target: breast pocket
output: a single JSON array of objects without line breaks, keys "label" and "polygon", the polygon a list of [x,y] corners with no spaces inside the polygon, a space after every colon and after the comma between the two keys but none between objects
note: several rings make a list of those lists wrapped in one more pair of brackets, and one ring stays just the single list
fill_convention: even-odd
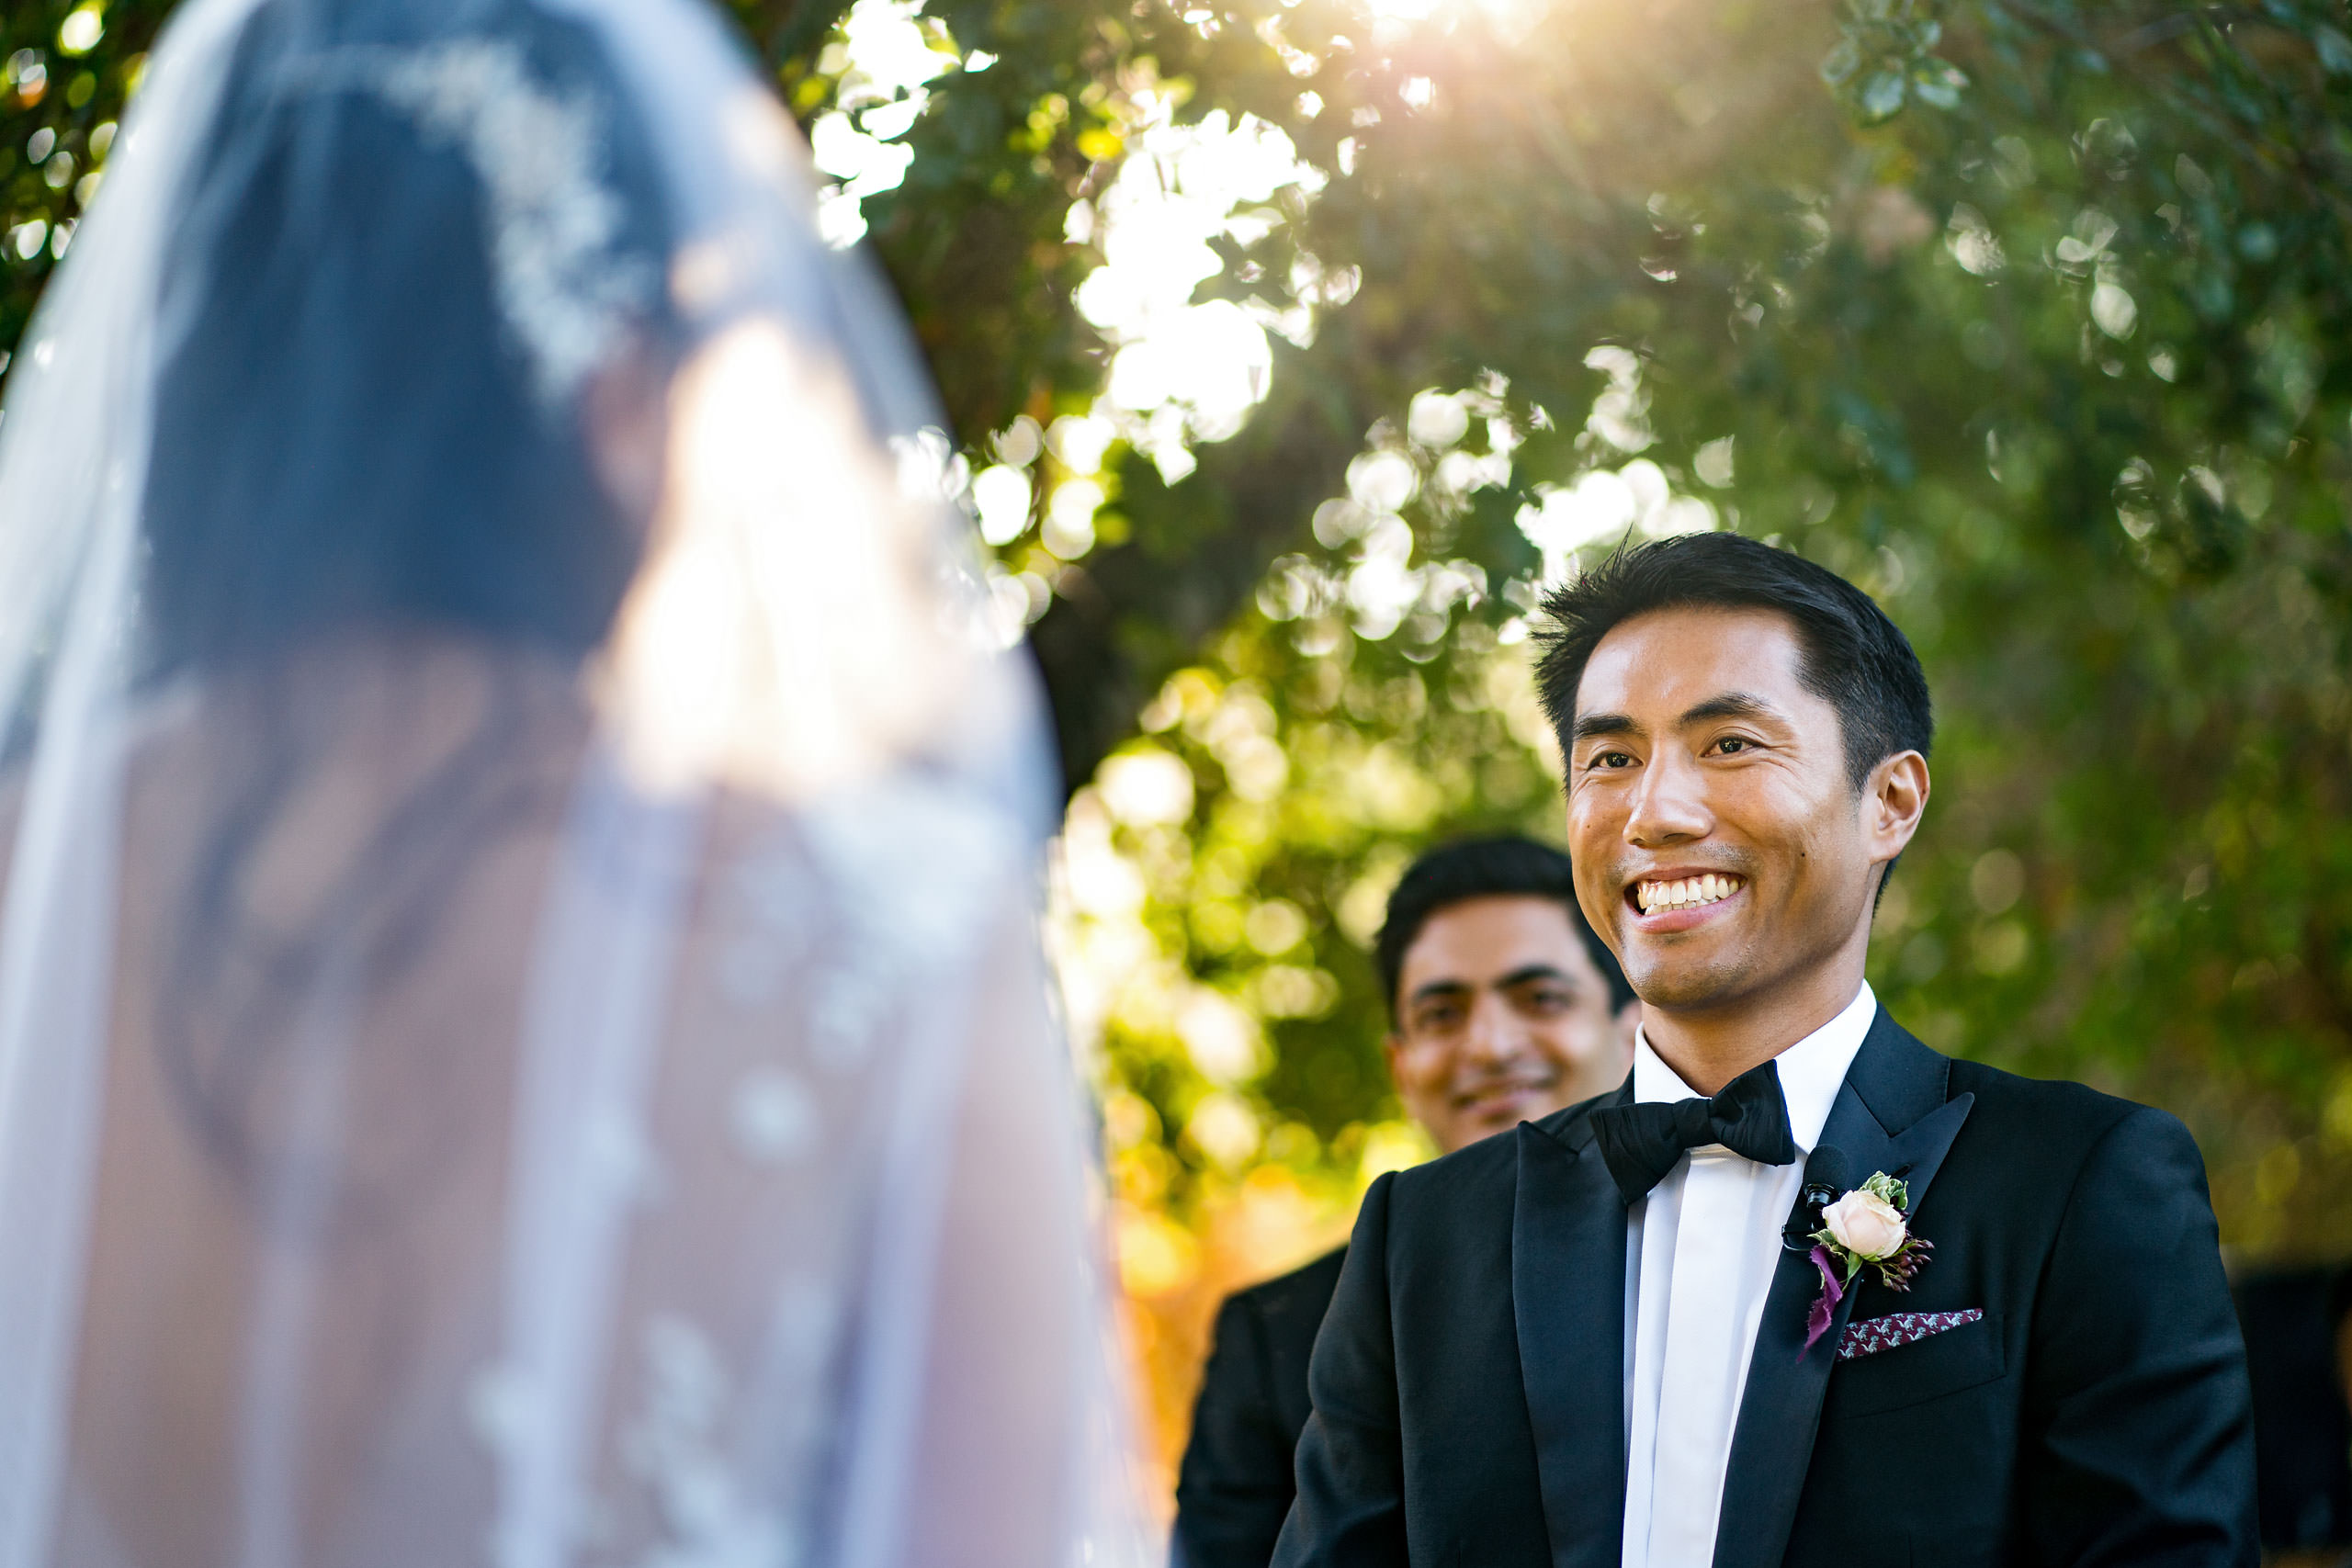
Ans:
[{"label": "breast pocket", "polygon": [[1831,1375],[1825,1415],[1831,1417],[1860,1416],[1901,1409],[2001,1379],[2007,1371],[1998,1314],[1988,1312],[1981,1319],[1928,1336],[1913,1343],[1838,1362]]}]

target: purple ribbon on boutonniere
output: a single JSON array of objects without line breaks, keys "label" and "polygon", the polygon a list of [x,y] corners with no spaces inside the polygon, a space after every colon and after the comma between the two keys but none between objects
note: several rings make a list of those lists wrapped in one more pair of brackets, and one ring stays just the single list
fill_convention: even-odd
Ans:
[{"label": "purple ribbon on boutonniere", "polygon": [[1828,1330],[1833,1320],[1835,1310],[1845,1293],[1845,1287],[1837,1276],[1835,1261],[1824,1246],[1816,1245],[1810,1250],[1810,1259],[1820,1272],[1823,1289],[1808,1312],[1807,1333],[1803,1349],[1807,1352]]}]

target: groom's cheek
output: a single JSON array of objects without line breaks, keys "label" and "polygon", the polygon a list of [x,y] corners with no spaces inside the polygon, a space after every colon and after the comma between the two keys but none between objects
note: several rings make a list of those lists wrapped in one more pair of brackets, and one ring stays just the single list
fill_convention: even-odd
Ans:
[{"label": "groom's cheek", "polygon": [[1616,868],[1618,832],[1622,828],[1622,812],[1612,827],[1600,803],[1582,804],[1572,798],[1567,818],[1577,900],[1583,918],[1608,948],[1623,961],[1626,947],[1628,910],[1623,898],[1623,882]]}]

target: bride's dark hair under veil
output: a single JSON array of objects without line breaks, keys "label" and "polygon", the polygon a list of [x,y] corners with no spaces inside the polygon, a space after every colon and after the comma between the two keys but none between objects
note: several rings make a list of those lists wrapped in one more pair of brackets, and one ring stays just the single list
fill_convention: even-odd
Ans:
[{"label": "bride's dark hair under veil", "polygon": [[[602,640],[639,558],[646,520],[628,517],[598,476],[574,404],[550,408],[535,388],[529,348],[501,316],[481,181],[461,144],[428,134],[413,112],[347,84],[288,71],[282,33],[299,33],[312,59],[391,48],[439,6],[380,0],[369,6],[288,5],[257,16],[240,49],[255,63],[234,70],[210,144],[223,151],[190,187],[160,316],[165,336],[146,512],[147,591],[153,598],[151,674],[284,656],[308,636],[364,622],[431,624],[580,657]],[[594,105],[602,175],[618,223],[608,251],[640,277],[633,330],[645,345],[670,339],[660,261],[668,249],[662,191],[597,51],[572,24],[521,4],[448,6],[522,48],[558,93]]]},{"label": "bride's dark hair under veil", "polygon": [[703,0],[183,0],[156,46],[97,194],[17,355],[0,426],[0,710],[21,769],[0,864],[0,1568],[400,1568],[417,1562],[1009,1567],[1143,1561],[1086,1194],[1080,1100],[1048,1016],[1036,921],[1046,732],[1022,669],[979,629],[974,567],[941,486],[929,394],[904,323],[871,276],[817,235],[815,180],[791,121]]}]

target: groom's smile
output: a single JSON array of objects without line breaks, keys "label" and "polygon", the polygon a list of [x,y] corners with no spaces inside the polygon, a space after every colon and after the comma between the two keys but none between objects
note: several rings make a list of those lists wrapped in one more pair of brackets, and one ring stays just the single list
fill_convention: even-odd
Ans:
[{"label": "groom's smile", "polygon": [[1725,906],[1746,890],[1746,878],[1736,873],[1679,867],[1645,875],[1627,888],[1624,897],[1636,911],[1638,928],[1647,932],[1683,931],[1726,912]]}]

